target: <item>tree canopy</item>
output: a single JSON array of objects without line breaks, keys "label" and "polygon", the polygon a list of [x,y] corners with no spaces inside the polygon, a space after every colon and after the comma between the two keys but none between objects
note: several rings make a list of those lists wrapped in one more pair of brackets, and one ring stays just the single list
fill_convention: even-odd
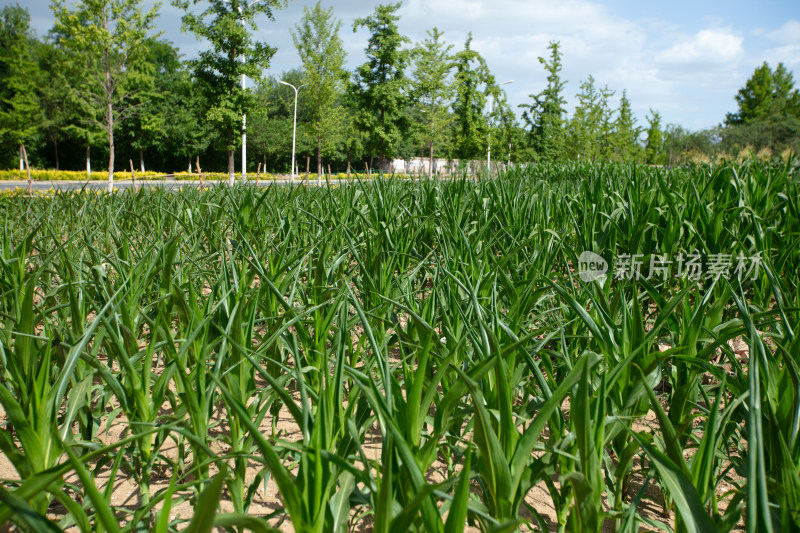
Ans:
[{"label": "tree canopy", "polygon": [[234,134],[243,130],[244,117],[253,104],[252,90],[242,87],[245,77],[259,81],[277,49],[253,38],[253,32],[257,29],[256,16],[262,14],[272,21],[274,10],[286,4],[283,0],[263,0],[247,2],[247,0],[172,0],[174,5],[184,10],[183,26],[198,37],[210,41],[210,48],[200,52],[197,58],[190,61],[193,73],[204,93],[207,106],[204,117],[224,133],[220,137],[228,154],[228,173],[232,183],[234,172],[234,150],[241,145],[241,137]]},{"label": "tree canopy", "polygon": [[656,108],[640,121],[636,94],[588,74],[576,89],[573,106],[567,106],[569,83],[561,77],[566,59],[558,41],[552,41],[532,69],[543,69],[543,81],[528,87],[510,86],[529,95],[529,101],[512,109],[506,86],[498,85],[492,69],[469,34],[460,50],[435,26],[414,43],[401,32],[399,3],[378,5],[369,16],[354,20],[352,29],[366,40],[365,61],[350,72],[345,65],[345,46],[340,35],[342,23],[332,8],[319,3],[306,9],[291,33],[302,63],[279,74],[267,72],[276,49],[258,38],[256,22],[270,21],[286,0],[170,0],[183,11],[183,28],[209,45],[192,57],[184,58],[173,44],[161,38],[154,23],[159,5],[145,10],[143,0],[53,0],[56,24],[43,38],[31,31],[29,10],[16,4],[0,7],[0,164],[16,167],[24,146],[33,166],[91,170],[92,159],[107,158],[109,178],[135,160],[139,170],[191,170],[199,157],[206,172],[227,168],[230,178],[234,176],[234,154],[246,139],[251,157],[245,159],[247,170],[286,171],[290,161],[294,96],[279,80],[302,86],[297,103],[297,160],[315,160],[318,174],[328,165],[340,171],[368,167],[387,168],[385,160],[418,158],[437,159],[484,161],[489,142],[496,162],[540,162],[567,159],[675,165],[758,154],[764,158],[800,151],[800,99],[793,74],[783,63],[758,65],[734,97],[736,105],[720,125],[696,132],[671,123]]},{"label": "tree canopy", "polygon": [[341,21],[334,16],[333,8],[323,9],[319,0],[313,8],[304,7],[304,14],[300,23],[292,33],[293,41],[303,64],[304,74],[304,82],[303,96],[309,110],[309,119],[305,124],[309,136],[315,140],[317,169],[318,174],[322,174],[323,170],[322,158],[333,153],[340,141],[343,123],[345,119],[341,101],[347,79],[347,74],[344,68],[345,53],[339,33]]},{"label": "tree canopy", "polygon": [[779,63],[774,72],[766,61],[760,66],[756,69],[743,88],[739,90],[735,98],[739,111],[727,115],[725,121],[726,125],[738,125],[747,124],[757,120],[778,116],[785,116],[800,117],[800,94],[794,86],[794,81],[792,73],[786,69],[783,63]]},{"label": "tree canopy", "polygon": [[353,79],[352,90],[360,111],[356,119],[358,126],[366,132],[366,149],[379,156],[381,169],[386,158],[392,158],[396,153],[408,124],[405,112],[408,80],[405,75],[405,69],[409,60],[409,52],[402,46],[410,40],[399,33],[397,22],[399,18],[397,12],[401,3],[376,6],[374,14],[368,17],[356,19],[353,25],[354,32],[363,27],[370,32],[366,53],[367,61],[358,68]]}]

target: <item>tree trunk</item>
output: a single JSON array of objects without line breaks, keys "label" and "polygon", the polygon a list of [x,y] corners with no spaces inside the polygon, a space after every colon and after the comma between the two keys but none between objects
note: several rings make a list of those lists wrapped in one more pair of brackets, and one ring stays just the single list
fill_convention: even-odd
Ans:
[{"label": "tree trunk", "polygon": [[145,172],[145,167],[143,154],[143,150],[141,149],[139,150],[140,160],[140,170],[143,175]]},{"label": "tree trunk", "polygon": [[317,160],[318,172],[318,176],[322,174],[322,167],[321,146],[321,136],[317,136]]},{"label": "tree trunk", "polygon": [[234,185],[235,181],[235,167],[234,169],[235,161],[235,150],[228,150],[228,167],[229,181],[229,185]]},{"label": "tree trunk", "polygon": [[[234,155],[234,150],[231,148],[229,148],[228,153],[228,167],[229,181],[229,185],[234,185],[235,181]],[[229,128],[228,135],[228,146],[231,147],[233,146],[233,130]]]},{"label": "tree trunk", "polygon": [[[114,120],[112,100],[112,92],[113,82],[111,77],[109,51],[108,46],[105,50],[105,78],[106,100],[106,125],[108,134],[109,150],[108,175],[108,193],[113,192],[114,164],[115,155],[114,146]],[[103,26],[107,28],[107,21]]]},{"label": "tree trunk", "polygon": [[86,151],[86,163],[87,179],[91,179],[91,172],[90,151],[90,146],[91,145],[87,144]]},{"label": "tree trunk", "polygon": [[192,165],[191,156],[188,156],[188,171],[191,175],[192,169]]},{"label": "tree trunk", "polygon": [[129,163],[131,174],[131,178],[134,192],[136,192],[136,187],[135,174],[133,166],[132,159],[129,159]]},{"label": "tree trunk", "polygon": [[430,160],[429,173],[429,177],[432,177],[433,173],[433,156],[434,152],[433,143],[432,141],[430,144]]},{"label": "tree trunk", "polygon": [[55,138],[53,139],[54,147],[55,165],[55,169],[58,171],[60,168],[59,162],[58,145],[58,140]]},{"label": "tree trunk", "polygon": [[24,160],[25,168],[27,172],[28,188],[28,192],[29,196],[32,195],[32,183],[31,174],[26,151],[24,144],[20,144],[20,152],[21,156]]},{"label": "tree trunk", "polygon": [[[108,124],[109,129],[108,132],[109,151],[108,172],[108,191],[109,193],[113,192],[114,186],[114,171],[115,153],[114,149],[113,126],[113,118],[109,113]],[[111,104],[109,100],[108,106],[110,113]]]},{"label": "tree trunk", "polygon": [[[384,140],[381,136],[379,147],[379,175],[383,173],[384,163],[384,157],[385,149]],[[383,130],[385,124],[385,114],[384,110],[381,110],[380,117],[381,125]]]},{"label": "tree trunk", "polygon": [[200,183],[200,187],[202,188],[204,183],[203,180],[203,176],[199,161],[199,156],[200,155],[196,156],[195,166],[197,170],[199,178]]}]

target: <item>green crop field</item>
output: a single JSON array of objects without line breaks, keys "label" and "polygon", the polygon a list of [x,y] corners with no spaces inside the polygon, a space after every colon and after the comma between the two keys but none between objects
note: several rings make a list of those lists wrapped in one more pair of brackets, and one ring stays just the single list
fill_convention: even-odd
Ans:
[{"label": "green crop field", "polygon": [[[32,197],[1,195],[0,337],[0,527],[28,531],[382,531],[637,531],[641,528],[683,531],[796,531],[800,526],[800,195],[796,162],[771,167],[754,161],[745,165],[675,169],[613,165],[540,165],[514,170],[495,179],[409,180],[383,179],[319,187],[245,186],[104,194],[74,192]],[[584,252],[599,254],[595,270],[588,272]]]}]

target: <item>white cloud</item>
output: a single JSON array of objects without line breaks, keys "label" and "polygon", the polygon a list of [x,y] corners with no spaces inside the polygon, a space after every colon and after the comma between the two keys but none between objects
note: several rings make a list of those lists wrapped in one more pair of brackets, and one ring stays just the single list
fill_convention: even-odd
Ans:
[{"label": "white cloud", "polygon": [[777,45],[763,52],[761,57],[774,67],[778,63],[782,62],[791,70],[797,71],[800,67],[800,21],[796,20],[789,20],[779,28],[772,31],[763,32],[762,35]]},{"label": "white cloud", "polygon": [[769,63],[771,67],[775,68],[778,63],[782,63],[789,69],[794,71],[799,75],[798,69],[800,69],[800,43],[796,44],[789,44],[770,49],[764,52],[763,59]]},{"label": "white cloud", "polygon": [[728,65],[739,60],[744,55],[743,38],[729,30],[717,29],[704,29],[676,44],[670,48],[658,54],[657,60],[662,63],[688,66],[695,65]]},{"label": "white cloud", "polygon": [[766,37],[773,41],[783,44],[800,44],[800,21],[796,20],[789,20],[782,26],[776,30],[766,33]]}]

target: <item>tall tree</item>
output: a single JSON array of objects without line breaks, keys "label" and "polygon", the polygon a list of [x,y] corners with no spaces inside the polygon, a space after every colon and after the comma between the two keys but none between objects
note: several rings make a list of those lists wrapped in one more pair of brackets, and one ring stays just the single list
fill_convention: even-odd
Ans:
[{"label": "tall tree", "polygon": [[157,149],[165,139],[166,123],[175,110],[165,105],[170,100],[169,95],[175,89],[176,77],[181,65],[179,52],[169,41],[149,37],[145,42],[146,52],[146,60],[150,65],[149,69],[153,74],[153,90],[140,92],[134,98],[139,107],[138,111],[128,122],[125,129],[126,140],[131,149],[137,153],[141,172],[145,173],[145,164],[144,155],[146,151]]},{"label": "tall tree", "polygon": [[492,139],[495,139],[498,147],[496,151],[498,160],[502,161],[504,158],[509,164],[514,158],[516,161],[517,153],[512,159],[512,154],[515,146],[519,146],[524,139],[524,135],[517,122],[516,117],[508,101],[505,91],[499,90],[499,87],[495,87],[496,91],[494,108],[491,114],[490,119],[494,125],[492,129]]},{"label": "tall tree", "polygon": [[157,76],[157,84],[164,84],[170,88],[162,94],[160,104],[163,114],[163,149],[174,155],[182,157],[187,164],[188,171],[192,173],[192,162],[212,144],[216,141],[216,133],[204,118],[207,107],[202,92],[193,81],[190,72],[184,68],[180,68],[173,73]]},{"label": "tall tree", "polygon": [[602,96],[596,87],[594,78],[590,75],[587,79],[581,83],[579,92],[576,96],[578,103],[572,118],[568,124],[568,135],[570,140],[567,155],[581,160],[591,160],[597,157],[598,140],[603,117],[603,110],[601,106]]},{"label": "tall tree", "polygon": [[647,136],[647,143],[645,149],[645,159],[648,164],[656,164],[660,161],[660,157],[663,147],[663,135],[661,127],[661,115],[656,111],[651,108],[650,114],[647,118],[648,123]]},{"label": "tall tree", "polygon": [[641,134],[641,129],[636,126],[636,119],[632,112],[630,100],[628,99],[626,90],[623,90],[617,114],[617,118],[614,123],[613,140],[615,160],[619,161],[628,162],[634,159],[639,155],[641,148],[638,141]]},{"label": "tall tree", "polygon": [[357,101],[354,99],[355,91],[348,89],[345,93],[343,100],[343,107],[346,114],[344,128],[343,150],[346,162],[348,176],[351,171],[351,166],[353,162],[363,157],[365,140],[364,133],[358,126],[357,120],[358,116]]},{"label": "tall tree", "polygon": [[304,16],[292,34],[294,44],[303,63],[305,88],[304,93],[310,120],[305,123],[306,134],[316,141],[317,175],[323,174],[322,156],[330,154],[335,149],[341,138],[342,124],[345,118],[341,103],[347,75],[344,69],[345,52],[339,33],[341,21],[334,16],[333,8],[323,9],[319,0],[312,10],[304,6]]},{"label": "tall tree", "polygon": [[411,94],[421,123],[421,139],[425,146],[429,148],[429,173],[433,173],[434,149],[445,141],[452,118],[448,108],[453,92],[453,87],[450,76],[453,66],[453,59],[450,53],[453,45],[447,45],[442,39],[443,33],[435,27],[427,32],[428,38],[419,43],[411,52],[414,65]]},{"label": "tall tree", "polygon": [[794,87],[793,74],[780,62],[774,72],[766,61],[756,69],[743,88],[739,90],[735,98],[738,106],[738,112],[726,115],[725,123],[730,126],[746,124],[753,121],[779,115],[784,115],[800,117],[800,94]]},{"label": "tall tree", "polygon": [[471,48],[472,35],[470,32],[465,43],[464,49],[456,54],[454,59],[456,72],[455,77],[456,93],[453,108],[455,128],[455,147],[454,152],[457,158],[467,160],[482,157],[488,133],[488,118],[484,114],[487,97],[493,90],[497,90],[494,78],[491,74],[484,58],[476,51]]},{"label": "tall tree", "polygon": [[83,109],[85,120],[93,123],[107,135],[109,152],[108,169],[109,191],[113,188],[115,154],[114,135],[116,129],[137,112],[141,104],[135,96],[152,88],[153,78],[146,59],[145,39],[152,28],[157,12],[157,5],[145,13],[142,0],[79,0],[71,10],[64,0],[53,0],[52,8],[56,18],[55,29],[60,38],[58,44],[67,50],[85,82],[73,88],[76,100]]},{"label": "tall tree", "polygon": [[600,89],[599,108],[599,117],[600,115],[599,128],[596,138],[594,160],[608,161],[612,159],[614,154],[613,131],[614,133],[614,111],[610,105],[611,98],[615,95],[615,91],[609,89],[607,84]]},{"label": "tall tree", "polygon": [[407,118],[405,113],[407,80],[403,72],[408,62],[408,51],[402,48],[409,39],[399,33],[396,22],[400,19],[396,13],[401,6],[401,2],[396,4],[378,5],[372,16],[357,19],[352,26],[355,33],[362,26],[371,33],[366,50],[367,61],[358,68],[351,86],[359,111],[357,118],[357,126],[365,132],[367,139],[366,150],[379,156],[380,168],[383,169],[385,158],[394,157],[407,124]]},{"label": "tall tree", "polygon": [[537,95],[530,95],[534,103],[520,105],[524,110],[523,117],[530,128],[530,136],[532,145],[539,157],[546,160],[555,160],[564,156],[566,139],[565,120],[566,111],[564,107],[566,102],[563,96],[563,92],[566,82],[561,80],[560,75],[562,68],[560,45],[559,41],[550,41],[548,48],[551,52],[549,61],[542,57],[537,58],[547,73],[547,87]]},{"label": "tall tree", "polygon": [[[248,2],[244,0],[172,0],[174,5],[184,10],[183,28],[192,32],[199,38],[209,40],[210,48],[201,52],[196,60],[191,61],[194,73],[204,92],[208,105],[205,118],[221,131],[225,149],[228,153],[228,170],[230,183],[234,182],[234,151],[241,146],[241,137],[236,133],[243,132],[244,123],[243,117],[254,104],[252,90],[241,87],[245,76],[259,82],[263,71],[267,69],[276,49],[252,38],[248,26],[253,30],[257,29],[255,21],[257,15],[264,14],[270,20],[274,20],[273,10],[285,6],[285,0],[265,0]],[[190,12],[190,6],[202,5],[200,12]]]},{"label": "tall tree", "polygon": [[69,93],[63,89],[70,86],[62,50],[58,48],[49,42],[39,42],[37,48],[37,54],[40,76],[37,82],[41,115],[41,131],[53,148],[53,161],[56,169],[60,169],[59,144],[67,138],[67,127],[69,123],[71,107]]},{"label": "tall tree", "polygon": [[40,112],[36,89],[38,74],[38,65],[34,59],[32,52],[33,40],[30,34],[28,11],[16,5],[3,7],[0,17],[4,33],[0,47],[0,71],[3,75],[0,93],[0,140],[5,144],[13,145],[18,151],[20,170],[24,170],[23,161],[24,145],[29,143],[37,136],[40,119]]}]

